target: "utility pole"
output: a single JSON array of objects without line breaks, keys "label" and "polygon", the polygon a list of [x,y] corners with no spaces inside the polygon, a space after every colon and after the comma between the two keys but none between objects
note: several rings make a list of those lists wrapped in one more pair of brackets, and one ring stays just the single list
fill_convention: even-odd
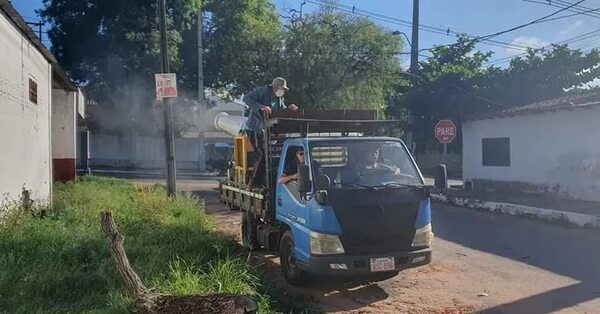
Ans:
[{"label": "utility pole", "polygon": [[203,21],[202,8],[200,7],[198,11],[197,21],[198,25],[197,29],[198,53],[198,100],[197,111],[199,143],[198,170],[200,172],[204,171],[206,167],[206,159],[204,131],[202,124],[202,120],[206,115],[204,114],[206,107],[206,100],[204,90],[203,63]]},{"label": "utility pole", "polygon": [[197,35],[198,47],[198,96],[200,102],[204,102],[205,99],[203,77],[203,19],[201,7],[198,12],[197,20],[198,24]]},{"label": "utility pole", "polygon": [[413,7],[412,30],[411,53],[410,71],[414,81],[417,82],[418,62],[418,57],[419,47],[418,43],[419,39],[419,0],[413,0]]},{"label": "utility pole", "polygon": [[40,21],[41,22],[26,22],[26,24],[33,26],[37,26],[38,28],[38,35],[41,42],[42,40],[43,30],[42,28],[44,24],[44,23]]},{"label": "utility pole", "polygon": [[[172,198],[176,193],[176,177],[175,154],[175,145],[173,129],[173,117],[172,106],[170,98],[163,98],[164,115],[165,125],[166,160],[167,180],[167,196]],[[162,73],[170,73],[169,65],[168,48],[166,26],[166,7],[165,0],[159,0],[158,8],[159,15],[160,38],[162,61]]]},{"label": "utility pole", "polygon": [[[417,86],[418,80],[418,64],[419,42],[419,0],[413,0],[413,7],[412,30],[411,53],[410,71],[411,79],[413,83],[413,88]],[[412,153],[415,154],[416,152],[416,146],[413,140],[413,132],[409,131],[407,134],[407,142]],[[413,120],[408,123],[412,124]]]}]

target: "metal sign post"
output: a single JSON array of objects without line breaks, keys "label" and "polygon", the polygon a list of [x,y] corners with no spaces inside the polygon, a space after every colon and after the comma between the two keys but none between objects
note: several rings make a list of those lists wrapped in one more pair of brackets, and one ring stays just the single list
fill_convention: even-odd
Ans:
[{"label": "metal sign post", "polygon": [[442,163],[446,164],[447,154],[447,144],[452,142],[456,136],[456,132],[457,128],[455,124],[450,120],[444,119],[446,120],[441,120],[435,125],[434,129],[434,133],[436,138],[439,142],[443,144],[443,152]]}]

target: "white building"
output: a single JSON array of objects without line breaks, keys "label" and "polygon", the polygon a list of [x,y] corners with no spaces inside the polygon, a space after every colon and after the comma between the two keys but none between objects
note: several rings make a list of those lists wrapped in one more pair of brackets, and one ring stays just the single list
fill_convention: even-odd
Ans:
[{"label": "white building", "polygon": [[53,169],[53,177],[54,181],[71,181],[76,179],[77,162],[78,152],[78,134],[82,132],[87,135],[78,126],[85,116],[85,98],[80,89],[61,88],[60,86],[53,86],[52,93],[52,110],[51,114],[52,118],[51,124]]},{"label": "white building", "polygon": [[600,92],[588,92],[558,98],[511,109],[464,122],[462,126],[463,138],[463,175],[466,187],[490,192],[513,192],[536,193],[552,196],[585,200],[600,201],[600,103]]},{"label": "white building", "polygon": [[[54,99],[61,94],[77,93],[77,89],[57,64],[56,60],[43,45],[21,17],[7,0],[0,0],[0,148],[0,212],[12,203],[19,200],[24,190],[28,191],[34,201],[39,205],[51,201],[53,151],[52,150],[52,128],[53,120],[52,113],[68,102]],[[69,132],[70,125],[58,126]]]}]

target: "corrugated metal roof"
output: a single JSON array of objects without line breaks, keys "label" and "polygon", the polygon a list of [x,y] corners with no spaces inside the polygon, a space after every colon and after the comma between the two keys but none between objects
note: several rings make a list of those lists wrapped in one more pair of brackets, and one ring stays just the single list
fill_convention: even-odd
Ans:
[{"label": "corrugated metal roof", "polygon": [[592,90],[587,92],[579,92],[551,99],[522,106],[512,108],[497,112],[480,115],[471,117],[465,120],[478,120],[498,118],[510,117],[551,112],[562,110],[572,110],[576,108],[587,107],[596,105],[600,105],[600,91],[596,90]]},{"label": "corrugated metal roof", "polygon": [[28,39],[45,58],[52,64],[53,72],[53,76],[57,78],[67,90],[75,91],[76,87],[66,74],[66,73],[60,66],[57,60],[49,50],[43,45],[41,41],[27,24],[21,16],[12,5],[9,0],[0,0],[0,9],[14,24]]}]

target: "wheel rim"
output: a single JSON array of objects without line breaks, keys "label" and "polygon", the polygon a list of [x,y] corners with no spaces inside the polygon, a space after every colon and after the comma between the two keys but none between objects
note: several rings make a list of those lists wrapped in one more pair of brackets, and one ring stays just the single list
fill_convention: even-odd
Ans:
[{"label": "wheel rim", "polygon": [[286,248],[286,255],[285,262],[287,267],[286,268],[289,276],[292,277],[295,275],[296,271],[296,263],[295,254],[293,246],[288,244]]}]

